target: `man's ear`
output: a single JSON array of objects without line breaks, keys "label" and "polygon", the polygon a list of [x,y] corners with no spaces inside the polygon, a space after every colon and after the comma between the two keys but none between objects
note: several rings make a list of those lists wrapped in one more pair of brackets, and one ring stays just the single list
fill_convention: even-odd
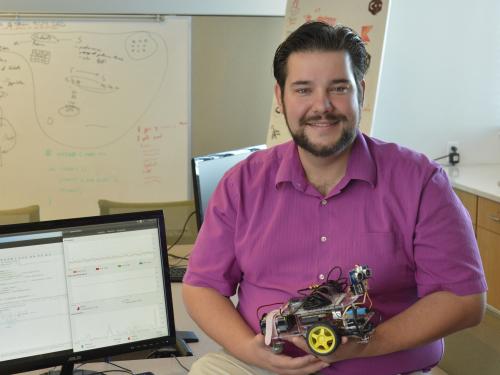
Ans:
[{"label": "man's ear", "polygon": [[278,83],[276,82],[274,86],[274,92],[276,100],[278,104],[278,108],[280,113],[283,113],[283,109],[282,96],[281,89]]},{"label": "man's ear", "polygon": [[361,96],[360,106],[363,107],[365,94],[365,80],[363,79],[360,86],[362,91]]}]

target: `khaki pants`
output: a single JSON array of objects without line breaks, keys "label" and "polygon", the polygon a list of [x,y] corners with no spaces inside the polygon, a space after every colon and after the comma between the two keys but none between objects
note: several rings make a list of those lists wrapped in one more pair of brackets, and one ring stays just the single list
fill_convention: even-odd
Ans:
[{"label": "khaki pants", "polygon": [[[193,364],[189,373],[191,375],[275,375],[275,374],[263,369],[249,365],[241,361],[224,351],[214,353],[210,353],[200,358]],[[426,374],[419,371],[407,375],[424,375]]]}]

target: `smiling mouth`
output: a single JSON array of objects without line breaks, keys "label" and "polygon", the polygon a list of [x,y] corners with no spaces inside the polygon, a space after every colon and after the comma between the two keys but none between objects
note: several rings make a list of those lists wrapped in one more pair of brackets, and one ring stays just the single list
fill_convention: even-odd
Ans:
[{"label": "smiling mouth", "polygon": [[322,128],[325,128],[333,126],[340,124],[341,120],[342,119],[337,119],[337,120],[325,122],[315,122],[311,121],[305,122],[305,125],[310,126]]}]

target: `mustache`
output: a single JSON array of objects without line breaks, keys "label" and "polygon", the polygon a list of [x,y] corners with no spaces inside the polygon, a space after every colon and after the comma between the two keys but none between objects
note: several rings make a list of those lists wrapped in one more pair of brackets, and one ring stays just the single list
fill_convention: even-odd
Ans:
[{"label": "mustache", "polygon": [[317,122],[321,120],[325,120],[329,122],[346,121],[347,121],[347,119],[344,115],[329,113],[327,113],[323,115],[316,115],[308,117],[301,118],[299,122],[301,124],[299,125],[304,125],[309,122]]}]

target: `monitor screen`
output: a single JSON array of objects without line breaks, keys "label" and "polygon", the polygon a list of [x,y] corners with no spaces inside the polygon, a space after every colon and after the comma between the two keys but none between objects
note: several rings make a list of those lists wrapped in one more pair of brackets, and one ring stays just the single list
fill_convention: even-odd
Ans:
[{"label": "monitor screen", "polygon": [[161,346],[175,345],[175,332],[166,247],[163,211],[151,211],[115,215],[48,221],[0,226],[0,374],[25,371],[63,364],[64,373],[72,373],[73,363],[139,350],[154,349]]},{"label": "monitor screen", "polygon": [[247,157],[252,153],[256,151],[265,149],[267,146],[263,144],[239,149],[211,154],[192,158],[193,188],[195,203],[198,229],[200,229],[203,221],[204,216],[209,200],[219,181],[228,170],[239,162]]}]

